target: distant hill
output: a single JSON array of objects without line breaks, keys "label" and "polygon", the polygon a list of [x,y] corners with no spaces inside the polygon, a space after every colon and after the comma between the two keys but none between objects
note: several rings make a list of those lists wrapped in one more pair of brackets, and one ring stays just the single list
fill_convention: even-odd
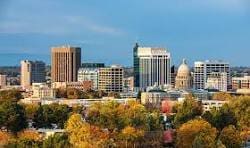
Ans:
[{"label": "distant hill", "polygon": [[20,61],[23,60],[27,59],[28,60],[39,60],[44,61],[47,65],[50,61],[50,55],[40,54],[36,54],[20,53],[0,53],[0,66],[18,66],[20,65]]}]

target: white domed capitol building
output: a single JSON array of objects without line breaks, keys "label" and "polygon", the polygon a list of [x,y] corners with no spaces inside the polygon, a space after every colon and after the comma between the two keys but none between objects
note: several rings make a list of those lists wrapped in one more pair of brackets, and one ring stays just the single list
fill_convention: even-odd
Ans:
[{"label": "white domed capitol building", "polygon": [[178,69],[176,78],[175,83],[175,88],[180,89],[191,89],[192,87],[192,80],[190,68],[188,66],[185,59],[183,59],[183,61],[181,65],[180,65]]}]

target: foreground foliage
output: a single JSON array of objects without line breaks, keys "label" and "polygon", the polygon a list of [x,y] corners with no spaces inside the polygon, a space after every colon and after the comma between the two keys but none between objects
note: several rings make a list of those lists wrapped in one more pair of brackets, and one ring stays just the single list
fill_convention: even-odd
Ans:
[{"label": "foreground foliage", "polygon": [[[132,101],[125,105],[121,104],[112,101],[110,102],[102,103],[98,103],[91,105],[88,109],[84,119],[81,115],[77,114],[72,115],[67,122],[66,130],[69,134],[70,143],[77,147],[119,147],[123,146],[128,147],[136,147],[142,144],[144,140],[145,133],[149,134],[152,132],[161,131],[161,127],[160,120],[158,112],[148,112],[145,107],[138,103],[134,101]],[[159,139],[155,139],[148,144],[152,146],[153,142],[158,144],[161,143],[161,136]],[[145,139],[149,141],[151,139]]]},{"label": "foreground foliage", "polygon": [[194,148],[192,147],[199,148],[203,147],[206,148],[214,148],[216,143],[215,144],[217,132],[216,128],[213,128],[209,123],[204,120],[200,119],[194,119],[196,120],[191,120],[186,123],[183,124],[177,131],[177,147],[180,148]]}]

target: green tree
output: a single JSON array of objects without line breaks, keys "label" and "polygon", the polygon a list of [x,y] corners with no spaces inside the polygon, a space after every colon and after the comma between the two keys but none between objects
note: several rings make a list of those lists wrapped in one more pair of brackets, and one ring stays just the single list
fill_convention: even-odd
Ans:
[{"label": "green tree", "polygon": [[41,147],[41,143],[38,141],[33,140],[29,139],[16,139],[18,140],[13,140],[4,146],[6,148],[39,148]]},{"label": "green tree", "polygon": [[16,102],[23,98],[23,97],[20,91],[15,89],[11,89],[13,90],[6,90],[0,91],[0,103],[4,101],[8,101],[8,100]]},{"label": "green tree", "polygon": [[14,102],[7,101],[0,104],[0,124],[1,128],[5,128],[9,131],[10,131],[15,134],[23,129],[27,127],[27,121],[25,115],[25,111],[23,107],[15,102]]},{"label": "green tree", "polygon": [[36,112],[37,112],[37,111],[39,107],[39,105],[33,104],[22,104],[22,105],[25,109],[25,114],[27,118],[28,119],[33,120]]},{"label": "green tree", "polygon": [[205,119],[207,121],[219,130],[221,130],[225,127],[229,125],[236,125],[237,123],[237,119],[236,119],[233,111],[229,108],[228,104],[224,104],[219,110],[216,110],[215,108],[210,111],[211,112],[206,112],[202,115],[203,119]]},{"label": "green tree", "polygon": [[88,112],[87,121],[88,121],[92,124],[94,124],[103,128],[107,128],[111,131],[113,131],[115,128],[119,128],[120,130],[120,127],[123,128],[122,121],[119,116],[119,114],[118,109],[119,105],[117,102],[111,101],[110,102],[104,103],[99,103],[93,104],[93,105],[89,107]]},{"label": "green tree", "polygon": [[240,133],[233,125],[230,125],[226,127],[221,131],[219,138],[222,143],[228,148],[237,148],[241,147],[242,141],[242,139]]},{"label": "green tree", "polygon": [[[124,126],[130,125],[134,127],[140,127],[144,129],[147,129],[147,116],[151,114],[151,115],[153,118],[158,115],[154,115],[149,112],[147,112],[146,108],[142,105],[135,101],[128,101],[127,105],[122,105],[120,106],[120,110],[124,112],[123,114],[126,116],[122,117],[125,122],[125,124]],[[154,127],[154,125],[149,125],[152,127]]]},{"label": "green tree", "polygon": [[63,105],[53,104],[50,106],[53,112],[53,116],[52,121],[54,123],[56,123],[59,128],[64,128],[64,125],[65,123],[68,119],[71,112],[71,110],[67,105]]},{"label": "green tree", "polygon": [[147,131],[154,131],[161,130],[163,128],[162,125],[161,121],[160,112],[154,111],[156,112],[149,113],[147,114],[146,121],[147,127]]},{"label": "green tree", "polygon": [[202,113],[202,108],[201,104],[192,98],[189,98],[185,99],[183,103],[180,105],[178,107],[176,115],[174,119],[174,125],[177,127],[186,122],[190,120],[195,118],[196,117],[201,115]]},{"label": "green tree", "polygon": [[63,128],[64,126],[64,124],[67,120],[71,112],[71,109],[66,105],[52,104],[50,105],[44,105],[40,106],[34,116],[34,126],[40,128],[51,128],[52,126],[52,124],[56,124],[58,127],[59,128]]},{"label": "green tree", "polygon": [[40,106],[34,116],[34,126],[37,128],[51,128],[52,126],[51,124],[53,123],[53,119],[54,115],[53,116],[53,111],[50,107],[49,105],[43,105],[41,106]]},{"label": "green tree", "polygon": [[42,147],[45,148],[71,148],[72,146],[69,142],[68,136],[65,134],[56,134],[52,136],[50,136],[46,139],[43,142]]},{"label": "green tree", "polygon": [[240,128],[242,129],[246,129],[250,127],[250,96],[241,96],[236,98],[231,101],[230,100],[229,107],[231,108],[235,115],[238,122],[238,126],[242,127]]},{"label": "green tree", "polygon": [[191,120],[186,123],[182,124],[180,128],[178,130],[177,128],[176,146],[179,148],[214,148],[216,144],[216,142],[217,130],[210,125],[209,123],[204,120],[200,119],[194,119],[196,120]]}]

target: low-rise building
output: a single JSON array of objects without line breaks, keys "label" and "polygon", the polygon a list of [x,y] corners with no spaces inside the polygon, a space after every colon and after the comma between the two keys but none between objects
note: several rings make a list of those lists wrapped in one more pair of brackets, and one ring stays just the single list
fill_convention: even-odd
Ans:
[{"label": "low-rise building", "polygon": [[134,77],[126,77],[128,78],[124,78],[123,81],[123,88],[124,86],[123,91],[126,92],[130,92],[134,90]]},{"label": "low-rise building", "polygon": [[56,93],[54,89],[50,88],[46,83],[32,83],[32,92],[33,90],[32,98],[54,98],[56,97]]},{"label": "low-rise building", "polygon": [[214,108],[217,110],[218,110],[226,103],[228,103],[228,101],[224,101],[214,100],[203,100],[201,101],[203,108],[204,113],[205,111],[209,111]]},{"label": "low-rise building", "polygon": [[242,89],[250,89],[250,76],[246,76],[242,77],[233,77],[232,80],[232,86],[233,90]]},{"label": "low-rise building", "polygon": [[84,81],[80,82],[56,82],[52,83],[52,88],[56,89],[61,88],[67,89],[71,89],[71,88],[80,90],[84,91],[91,90],[93,85],[92,81]]},{"label": "low-rise building", "polygon": [[155,88],[150,90],[146,92],[142,92],[141,95],[141,103],[144,105],[150,104],[151,105],[154,107],[159,108],[161,107],[161,104],[163,100],[167,99],[167,93],[164,91],[156,87]]},{"label": "low-rise building", "polygon": [[41,128],[37,130],[38,133],[42,135],[43,139],[47,139],[47,138],[56,134],[61,134],[65,132],[65,130],[63,129],[45,129]]},{"label": "low-rise building", "polygon": [[60,104],[67,105],[71,107],[76,106],[83,106],[87,107],[94,103],[100,102],[115,101],[122,104],[126,104],[128,101],[133,100],[134,100],[135,102],[136,98],[123,98],[119,99],[111,97],[106,97],[108,98],[96,99],[66,99],[62,98],[50,99],[30,98],[21,99],[20,102],[26,104],[39,104],[43,105],[48,104],[46,105],[57,103],[55,104]]},{"label": "low-rise building", "polygon": [[121,98],[137,98],[138,94],[138,92],[135,92],[131,91],[129,92],[125,92],[119,93]]},{"label": "low-rise building", "polygon": [[177,99],[180,98],[184,98],[188,95],[190,94],[194,96],[196,98],[200,100],[205,100],[209,99],[209,92],[206,90],[196,90],[192,89],[188,90],[178,89],[165,89],[165,90],[167,94],[167,98],[173,101],[179,100]]},{"label": "low-rise building", "polygon": [[228,83],[227,77],[227,73],[223,72],[214,72],[210,74],[207,78],[207,80],[205,86],[206,89],[213,89],[225,92],[227,91],[228,84],[227,81]]}]

